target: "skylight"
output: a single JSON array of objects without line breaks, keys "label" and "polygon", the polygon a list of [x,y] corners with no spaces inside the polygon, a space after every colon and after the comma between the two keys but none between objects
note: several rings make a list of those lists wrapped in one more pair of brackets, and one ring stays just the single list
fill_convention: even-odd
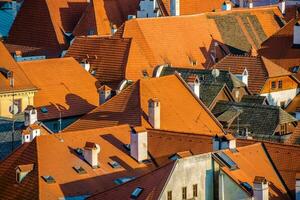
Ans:
[{"label": "skylight", "polygon": [[131,198],[133,199],[137,199],[139,197],[143,190],[141,187],[139,187],[135,188],[135,189],[131,194]]},{"label": "skylight", "polygon": [[50,176],[42,176],[42,177],[46,183],[50,184],[55,183],[57,182],[55,180],[54,177]]},{"label": "skylight", "polygon": [[121,168],[121,165],[116,161],[112,161],[108,163],[111,167],[116,169],[117,168]]},{"label": "skylight", "polygon": [[230,170],[234,170],[238,169],[238,167],[236,163],[229,157],[223,152],[219,152],[215,153],[215,154],[219,160],[227,166]]},{"label": "skylight", "polygon": [[118,185],[125,183],[134,179],[136,178],[134,177],[125,177],[121,178],[118,178],[114,180],[114,184],[115,183]]},{"label": "skylight", "polygon": [[130,151],[130,144],[125,144],[123,145],[126,150],[129,151]]},{"label": "skylight", "polygon": [[178,154],[175,154],[169,157],[169,159],[173,161],[175,161],[181,158]]},{"label": "skylight", "polygon": [[48,109],[45,107],[43,107],[39,110],[41,110],[41,112],[45,114],[48,113]]},{"label": "skylight", "polygon": [[80,166],[74,166],[73,169],[79,174],[86,174],[87,173],[85,169],[84,169]]},{"label": "skylight", "polygon": [[249,193],[253,192],[252,186],[247,182],[242,182],[241,185],[242,186],[249,192],[251,192]]},{"label": "skylight", "polygon": [[76,148],[75,151],[78,155],[82,156],[83,154],[83,150],[80,148]]}]

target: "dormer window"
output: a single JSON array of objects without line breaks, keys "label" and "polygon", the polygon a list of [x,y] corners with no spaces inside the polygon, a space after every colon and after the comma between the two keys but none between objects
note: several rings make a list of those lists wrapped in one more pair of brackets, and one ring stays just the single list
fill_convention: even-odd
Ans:
[{"label": "dormer window", "polygon": [[19,183],[21,183],[24,179],[33,169],[34,165],[32,164],[29,164],[25,165],[19,165],[16,169],[16,181]]}]

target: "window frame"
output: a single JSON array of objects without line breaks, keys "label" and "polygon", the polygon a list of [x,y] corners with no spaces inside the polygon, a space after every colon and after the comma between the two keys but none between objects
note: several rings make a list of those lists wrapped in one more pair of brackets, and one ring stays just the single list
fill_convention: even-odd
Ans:
[{"label": "window frame", "polygon": [[185,200],[187,199],[187,187],[182,187],[182,199]]},{"label": "window frame", "polygon": [[271,89],[274,90],[278,87],[277,86],[276,81],[271,81]]},{"label": "window frame", "polygon": [[282,89],[283,87],[283,82],[284,81],[280,80],[278,82],[278,89]]},{"label": "window frame", "polygon": [[172,191],[171,190],[167,192],[167,200],[172,200]]},{"label": "window frame", "polygon": [[193,197],[198,197],[198,186],[199,185],[195,184],[193,186]]}]

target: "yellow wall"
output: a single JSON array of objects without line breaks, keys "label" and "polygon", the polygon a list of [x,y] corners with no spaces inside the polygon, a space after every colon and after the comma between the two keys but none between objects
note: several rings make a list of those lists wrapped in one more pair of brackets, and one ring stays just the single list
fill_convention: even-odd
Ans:
[{"label": "yellow wall", "polygon": [[[283,76],[285,77],[270,78],[267,80],[261,92],[261,94],[267,93],[280,91],[285,90],[294,89],[298,87],[298,83],[294,80],[288,76]],[[278,81],[281,80],[282,80],[283,84],[283,86],[280,90],[278,87]],[[277,88],[272,90],[271,85],[274,80],[276,83]]]},{"label": "yellow wall", "polygon": [[[0,94],[0,117],[7,117],[12,118],[12,114],[9,112],[9,108],[12,104],[13,100],[13,94],[11,93],[2,93],[4,94]],[[20,99],[22,100],[21,109],[22,109],[21,112],[23,112],[25,108],[29,105],[34,105],[34,101],[33,99],[35,91],[28,91],[24,92],[15,92],[14,95],[14,99]]]}]

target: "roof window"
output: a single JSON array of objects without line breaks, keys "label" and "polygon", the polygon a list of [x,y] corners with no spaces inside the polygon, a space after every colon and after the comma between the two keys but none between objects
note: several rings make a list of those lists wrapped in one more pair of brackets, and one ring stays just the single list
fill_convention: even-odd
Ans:
[{"label": "roof window", "polygon": [[121,165],[116,161],[112,161],[108,163],[112,168],[116,169],[117,168],[121,168]]},{"label": "roof window", "polygon": [[124,144],[123,147],[128,151],[130,151],[130,144]]},{"label": "roof window", "polygon": [[27,175],[29,173],[33,170],[34,165],[33,164],[30,164],[26,165],[19,165],[16,169],[16,181],[19,183],[23,182],[22,181]]},{"label": "roof window", "polygon": [[79,174],[86,174],[87,173],[85,169],[80,166],[74,166],[73,169]]},{"label": "roof window", "polygon": [[45,107],[41,107],[41,109],[40,109],[43,114],[44,112],[44,114],[48,113],[48,109]]},{"label": "roof window", "polygon": [[136,187],[138,188],[134,188],[136,189],[132,192],[130,197],[133,199],[137,199],[139,197],[143,190],[141,187]]},{"label": "roof window", "polygon": [[57,182],[55,181],[54,177],[48,175],[46,176],[42,176],[42,177],[46,183],[50,184],[55,183]]},{"label": "roof window", "polygon": [[215,153],[215,154],[219,160],[227,166],[230,170],[234,170],[238,169],[238,167],[236,163],[229,157],[223,152],[219,152]]},{"label": "roof window", "polygon": [[242,182],[241,185],[243,187],[249,192],[252,193],[253,191],[252,186],[247,182]]},{"label": "roof window", "polygon": [[83,149],[79,148],[76,148],[75,151],[77,155],[82,156],[83,156]]},{"label": "roof window", "polygon": [[118,178],[114,180],[114,184],[115,183],[118,185],[125,183],[134,179],[136,178],[134,177],[125,177],[121,178]]}]

